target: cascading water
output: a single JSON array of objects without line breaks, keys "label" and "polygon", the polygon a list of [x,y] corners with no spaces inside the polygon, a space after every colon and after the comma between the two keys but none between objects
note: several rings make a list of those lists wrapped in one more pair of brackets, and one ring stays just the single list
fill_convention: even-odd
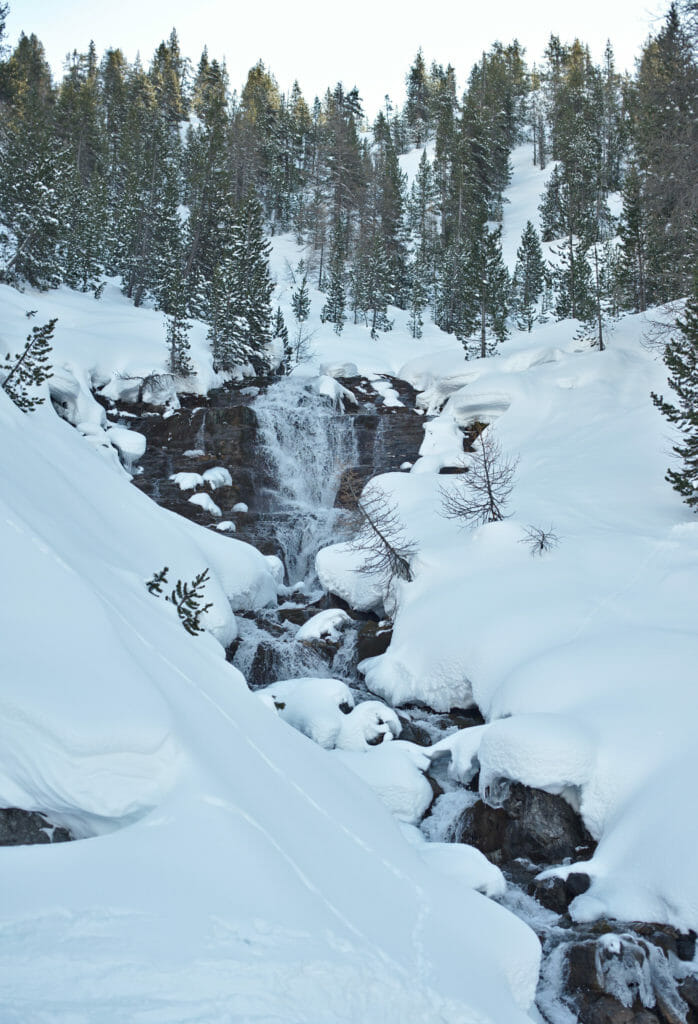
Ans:
[{"label": "cascading water", "polygon": [[294,382],[285,380],[271,387],[255,401],[254,408],[258,422],[258,436],[261,442],[268,475],[275,484],[264,491],[265,515],[271,522],[291,586],[302,584],[307,590],[315,584],[314,557],[320,548],[341,538],[343,521],[347,514],[333,507],[343,471],[357,462],[357,449],[352,417],[345,415],[325,398]]}]

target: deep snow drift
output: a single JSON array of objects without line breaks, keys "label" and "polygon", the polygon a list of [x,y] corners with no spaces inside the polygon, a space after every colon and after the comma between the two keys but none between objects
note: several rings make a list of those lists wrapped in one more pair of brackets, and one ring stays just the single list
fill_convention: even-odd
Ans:
[{"label": "deep snow drift", "polygon": [[[197,527],[158,508],[132,487],[119,461],[138,460],[139,435],[115,434],[89,386],[123,394],[127,377],[164,369],[166,357],[161,314],[132,309],[111,285],[101,301],[66,291],[25,295],[0,287],[5,350],[16,351],[27,332],[26,309],[58,318],[52,387],[72,427],[46,406],[30,416],[18,412],[0,391],[3,570],[1,804],[41,809],[87,838],[74,844],[0,850],[5,887],[0,927],[0,1016],[6,1021],[209,1022],[221,1020],[458,1022],[526,1020],[537,978],[539,946],[530,929],[474,889],[496,895],[503,889],[500,873],[466,850],[424,849],[412,825],[425,808],[419,752],[397,740],[364,751],[362,728],[341,738],[335,706],[327,710],[321,747],[289,726],[224,660],[222,646],[236,634],[233,610],[275,602],[279,565],[222,533]],[[571,905],[577,919],[608,915],[698,927],[698,884],[691,864],[698,837],[695,685],[698,524],[663,479],[673,438],[648,396],[667,387],[660,354],[642,345],[643,317],[625,318],[602,354],[574,341],[575,323],[545,324],[529,336],[514,334],[495,358],[465,363],[459,342],[426,324],[422,340],[407,336],[407,313],[394,310],[395,330],[373,342],[364,326],[347,325],[340,339],[320,321],[321,295],[311,289],[312,357],[293,374],[336,400],[349,400],[331,381],[350,365],[373,380],[378,392],[395,401],[385,375],[400,376],[417,387],[426,421],[422,456],[413,467],[379,478],[416,545],[415,580],[386,594],[354,571],[357,555],[343,545],[325,547],[316,561],[320,579],[357,608],[386,603],[395,610],[393,640],[387,654],[363,664],[369,688],[392,703],[420,700],[438,709],[478,702],[488,724],[448,738],[453,775],[466,779],[479,766],[481,787],[496,795],[510,778],[566,795],[600,843],[591,864],[592,888]],[[459,483],[437,471],[462,461],[462,428],[477,419],[491,424],[506,453],[520,457],[509,520],[467,531],[441,515],[441,490]],[[208,633],[192,638],[182,629],[172,605],[149,593],[144,583],[166,565],[172,582],[210,569]],[[525,150],[517,154],[506,245],[543,186]],[[301,255],[291,237],[274,239],[275,296],[290,320],[291,273]],[[191,333],[197,393],[216,383],[200,324]],[[553,527],[560,544],[538,558],[521,542],[528,526]],[[294,685],[293,724],[311,733],[316,721]]]},{"label": "deep snow drift", "polygon": [[[220,1020],[299,1021],[523,1021],[536,989],[539,943],[527,926],[474,890],[486,886],[482,870],[460,871],[460,882],[427,864],[380,801],[339,758],[299,734],[247,689],[241,675],[224,660],[222,646],[236,635],[232,608],[256,608],[276,600],[279,566],[247,545],[187,522],[156,506],[132,486],[116,460],[102,411],[84,390],[99,372],[101,354],[67,355],[72,340],[68,324],[53,349],[56,369],[83,383],[72,407],[89,409],[100,435],[62,421],[48,403],[31,415],[23,414],[0,392],[3,576],[0,804],[44,810],[55,823],[68,823],[83,840],[56,846],[2,848],[3,908],[0,923],[0,1016],[4,1021],[209,1022]],[[110,304],[66,292],[28,296],[3,290],[9,327],[3,345],[18,347],[25,308],[56,308],[86,335],[97,309],[107,325]],[[205,633],[193,638],[182,628],[173,605],[147,591],[146,582],[167,565],[170,581],[191,580],[207,566],[211,571]],[[148,313],[127,311],[135,325]]]}]

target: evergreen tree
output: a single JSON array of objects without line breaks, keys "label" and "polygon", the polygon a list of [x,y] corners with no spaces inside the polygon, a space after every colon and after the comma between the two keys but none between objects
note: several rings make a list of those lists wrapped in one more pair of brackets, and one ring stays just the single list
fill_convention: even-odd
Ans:
[{"label": "evergreen tree", "polygon": [[0,372],[4,376],[0,385],[16,406],[25,412],[32,411],[44,402],[44,397],[35,395],[34,390],[53,375],[49,361],[51,350],[50,342],[57,322],[56,317],[43,326],[34,326],[27,337],[24,349],[21,353],[12,356],[8,353],[4,364],[0,364]]},{"label": "evergreen tree", "polygon": [[[492,233],[484,223],[478,235],[472,242],[467,263],[466,285],[472,302],[478,313],[480,339],[479,354],[482,358],[494,351],[490,340],[492,335],[498,341],[503,341],[507,334],[506,322],[508,310],[509,276],[502,259],[501,244],[501,226]],[[467,341],[463,340],[467,359],[468,351]]]},{"label": "evergreen tree", "polygon": [[544,286],[544,260],[539,236],[531,221],[528,221],[521,238],[521,242],[517,252],[517,259],[513,282],[513,302],[519,328],[531,332],[536,319],[537,306]]},{"label": "evergreen tree", "polygon": [[334,233],[329,263],[329,285],[326,301],[321,312],[321,322],[329,322],[334,324],[335,334],[341,334],[346,318],[346,297],[343,246],[343,232],[341,226],[338,226]]},{"label": "evergreen tree", "polygon": [[620,253],[619,274],[624,306],[636,312],[642,312],[647,308],[648,284],[647,278],[649,258],[648,248],[649,244],[647,219],[642,191],[640,173],[634,163],[628,171],[622,190],[623,205],[618,232],[620,237]]},{"label": "evergreen tree", "polygon": [[559,259],[559,265],[552,271],[556,289],[555,315],[558,319],[575,318],[583,322],[589,321],[594,315],[594,306],[591,268],[587,257],[588,245],[587,241],[572,235],[568,237],[565,244],[555,251]]},{"label": "evergreen tree", "polygon": [[634,138],[642,180],[642,190],[647,219],[653,293],[650,302],[662,301],[689,293],[692,285],[692,276],[697,257],[698,191],[695,187],[695,171],[698,164],[698,62],[691,36],[682,23],[677,5],[672,3],[662,29],[645,47],[639,64],[634,109]]},{"label": "evergreen tree", "polygon": [[668,381],[676,397],[674,402],[665,401],[663,396],[652,395],[653,402],[662,412],[683,434],[683,441],[672,449],[681,461],[680,469],[668,469],[666,478],[694,511],[698,511],[698,289],[694,288],[693,295],[687,304],[684,316],[676,322],[680,335],[667,344],[663,359],[669,371]]},{"label": "evergreen tree", "polygon": [[291,304],[295,319],[301,325],[308,319],[310,310],[310,301],[307,283],[307,274],[303,271],[303,275],[299,284],[292,294],[291,300]]},{"label": "evergreen tree", "polygon": [[187,307],[185,282],[180,271],[176,277],[170,292],[170,312],[166,319],[166,342],[169,353],[169,368],[171,373],[178,376],[189,376],[194,372],[189,355],[190,347],[188,336],[190,325],[187,319],[186,312]]},{"label": "evergreen tree", "polygon": [[427,140],[430,119],[429,114],[429,88],[425,62],[421,48],[420,48],[406,77],[407,97],[405,108],[405,120],[413,143],[420,148]]},{"label": "evergreen tree", "polygon": [[412,268],[412,281],[408,306],[409,316],[408,324],[412,337],[417,339],[422,337],[423,319],[423,314],[427,304],[427,290],[424,284],[424,274],[417,259]]}]

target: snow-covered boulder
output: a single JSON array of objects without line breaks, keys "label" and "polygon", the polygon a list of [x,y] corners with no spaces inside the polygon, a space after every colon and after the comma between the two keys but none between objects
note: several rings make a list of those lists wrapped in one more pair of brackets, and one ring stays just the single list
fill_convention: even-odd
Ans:
[{"label": "snow-covered boulder", "polygon": [[413,744],[398,740],[373,747],[362,753],[338,749],[333,756],[341,758],[342,762],[367,783],[398,819],[415,825],[422,819],[433,799],[433,791],[424,774],[429,765],[429,756]]},{"label": "snow-covered boulder", "polygon": [[300,627],[295,636],[295,640],[307,643],[319,640],[328,640],[335,643],[340,640],[342,631],[345,626],[354,620],[343,609],[327,609],[316,614]]},{"label": "snow-covered boulder", "polygon": [[178,486],[181,491],[194,490],[198,487],[203,486],[203,478],[200,473],[183,471],[170,475],[169,479]]},{"label": "snow-covered boulder", "polygon": [[202,474],[203,481],[214,490],[219,487],[232,486],[232,479],[229,471],[223,467],[215,467],[207,470]]},{"label": "snow-covered boulder", "polygon": [[215,503],[207,493],[196,493],[188,499],[189,502],[198,506],[215,517],[220,517],[222,514],[220,507]]},{"label": "snow-covered boulder", "polygon": [[344,715],[354,707],[354,700],[350,689],[344,682],[330,678],[300,678],[280,681],[255,692],[266,704],[273,703],[282,719],[322,747],[333,749],[339,736]]}]

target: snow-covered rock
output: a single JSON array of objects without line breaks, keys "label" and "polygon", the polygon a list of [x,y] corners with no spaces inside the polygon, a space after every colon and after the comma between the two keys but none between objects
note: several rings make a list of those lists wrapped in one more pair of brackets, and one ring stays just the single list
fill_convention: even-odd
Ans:
[{"label": "snow-covered rock", "polygon": [[216,504],[208,494],[201,492],[193,495],[187,500],[191,503],[197,505],[215,517],[220,517],[222,514],[220,507]]}]

